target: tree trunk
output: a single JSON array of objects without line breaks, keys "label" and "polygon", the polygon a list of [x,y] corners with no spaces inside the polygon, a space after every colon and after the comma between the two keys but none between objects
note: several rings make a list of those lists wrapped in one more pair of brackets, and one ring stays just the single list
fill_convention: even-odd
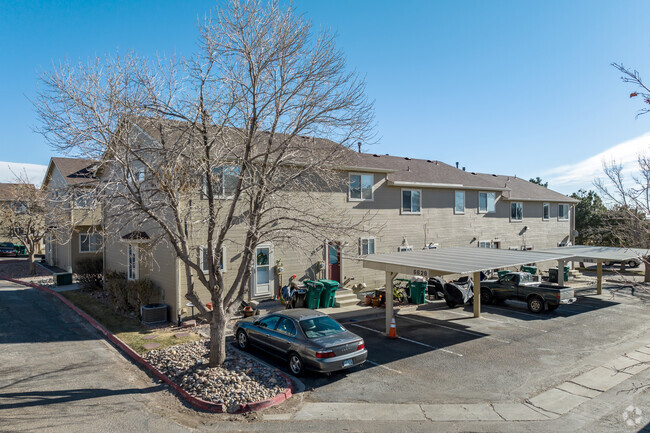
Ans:
[{"label": "tree trunk", "polygon": [[644,280],[646,283],[650,282],[650,257],[646,257],[643,259],[645,271]]},{"label": "tree trunk", "polygon": [[33,251],[33,249],[29,254],[29,271],[30,275],[34,275],[35,273],[34,253]]},{"label": "tree trunk", "polygon": [[210,367],[216,367],[222,364],[226,358],[226,348],[225,344],[226,328],[226,316],[222,311],[218,311],[216,304],[215,306],[210,323],[210,340],[209,363]]}]

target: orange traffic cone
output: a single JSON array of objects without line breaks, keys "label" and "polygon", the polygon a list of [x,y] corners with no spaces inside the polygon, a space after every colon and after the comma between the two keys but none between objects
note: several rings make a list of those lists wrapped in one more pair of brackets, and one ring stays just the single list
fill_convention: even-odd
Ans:
[{"label": "orange traffic cone", "polygon": [[398,338],[396,330],[396,323],[395,318],[393,315],[391,322],[389,331],[388,338],[394,339]]}]

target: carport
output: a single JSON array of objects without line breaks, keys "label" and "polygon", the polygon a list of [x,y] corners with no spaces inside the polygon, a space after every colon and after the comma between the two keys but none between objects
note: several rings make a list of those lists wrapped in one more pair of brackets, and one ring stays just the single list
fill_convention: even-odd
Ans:
[{"label": "carport", "polygon": [[[556,251],[527,251],[461,247],[455,248],[434,249],[370,255],[364,258],[363,267],[386,272],[386,334],[388,334],[393,313],[393,280],[400,273],[404,274],[421,276],[427,279],[432,276],[441,276],[453,274],[472,275],[474,286],[474,317],[480,317],[480,283],[480,271],[518,266],[536,262],[553,261],[558,260],[558,270],[563,269],[566,261],[575,255],[566,248],[561,248]],[[559,278],[559,284],[564,285],[563,278]]]},{"label": "carport", "polygon": [[[572,255],[570,261],[583,261],[592,262],[595,260],[597,264],[597,294],[602,294],[602,265],[604,261],[625,261],[650,255],[650,251],[646,249],[624,248],[596,246],[588,246],[578,245],[574,246],[560,247],[541,250],[541,252],[556,253],[565,252]],[[645,265],[645,280],[649,282],[649,268],[647,262]]]}]

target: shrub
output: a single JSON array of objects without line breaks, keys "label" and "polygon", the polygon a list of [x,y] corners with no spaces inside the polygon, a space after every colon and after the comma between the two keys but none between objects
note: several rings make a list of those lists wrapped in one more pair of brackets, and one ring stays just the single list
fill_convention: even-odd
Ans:
[{"label": "shrub", "polygon": [[127,282],[126,273],[111,271],[106,273],[105,279],[106,285],[106,290],[108,293],[112,304],[115,310],[119,312],[129,312],[129,302]]},{"label": "shrub", "polygon": [[141,279],[133,281],[128,281],[127,284],[128,302],[131,308],[131,310],[139,313],[140,309],[140,306],[150,303],[155,294],[156,290],[153,282],[149,279]]},{"label": "shrub", "polygon": [[94,291],[102,288],[102,283],[103,263],[102,258],[98,257],[92,258],[84,258],[77,261],[77,278],[83,290]]}]

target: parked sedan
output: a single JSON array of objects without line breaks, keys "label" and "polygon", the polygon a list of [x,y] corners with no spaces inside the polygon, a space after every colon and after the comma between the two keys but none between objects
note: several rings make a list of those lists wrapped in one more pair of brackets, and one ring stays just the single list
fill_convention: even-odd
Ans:
[{"label": "parked sedan", "polygon": [[252,317],[237,322],[234,330],[238,347],[245,350],[251,345],[287,361],[291,372],[296,375],[300,375],[307,369],[319,372],[331,372],[345,369],[362,364],[366,361],[367,353],[363,339],[357,335],[347,330],[339,323],[324,313],[308,309],[290,309],[260,317]]},{"label": "parked sedan", "polygon": [[16,257],[17,253],[13,243],[7,242],[4,242],[0,243],[0,256],[12,256]]},{"label": "parked sedan", "polygon": [[[625,261],[624,262],[627,267],[632,268],[638,267],[643,262],[639,259],[637,258],[633,258]],[[604,264],[608,266],[616,265],[620,265],[621,261],[605,261]]]}]

